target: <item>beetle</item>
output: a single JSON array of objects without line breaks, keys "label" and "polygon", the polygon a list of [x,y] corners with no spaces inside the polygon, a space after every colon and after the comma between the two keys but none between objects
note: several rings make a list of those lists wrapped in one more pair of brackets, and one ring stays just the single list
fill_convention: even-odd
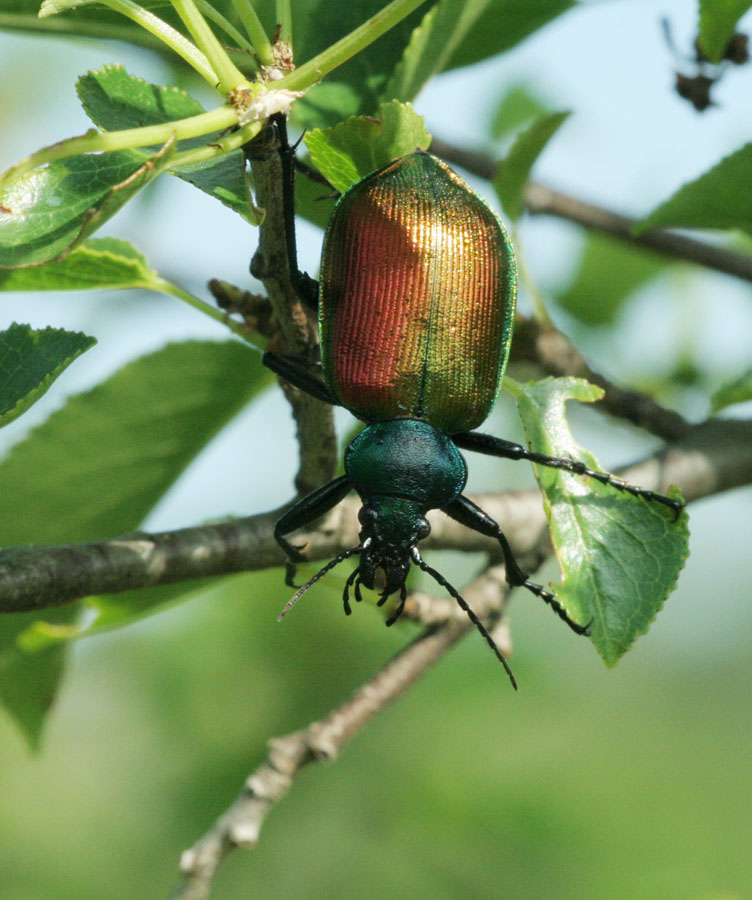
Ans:
[{"label": "beetle", "polygon": [[[515,253],[503,225],[491,208],[440,159],[419,149],[362,178],[340,196],[329,220],[323,242],[318,298],[323,380],[313,373],[307,361],[277,352],[265,352],[263,362],[282,378],[320,400],[346,408],[366,425],[348,444],[344,457],[345,473],[297,501],[275,523],[274,537],[287,555],[287,584],[294,586],[295,566],[306,558],[285,536],[325,514],[354,489],[361,498],[359,543],[339,553],[298,590],[281,613],[280,619],[311,586],[338,564],[357,554],[360,562],[346,580],[342,598],[346,614],[351,614],[350,591],[359,602],[362,587],[373,590],[381,577],[379,606],[397,592],[400,600],[385,623],[391,626],[403,612],[407,594],[406,579],[412,564],[427,573],[451,594],[489,644],[517,687],[507,661],[478,617],[450,582],[425,562],[417,546],[430,532],[426,512],[439,508],[456,521],[499,542],[510,587],[523,586],[541,598],[578,634],[588,634],[588,626],[573,621],[551,592],[529,580],[516,561],[500,525],[462,493],[467,480],[467,467],[461,449],[531,462],[587,476],[679,511],[682,503],[589,468],[576,460],[541,455],[512,442],[474,430],[486,419],[496,399],[509,356],[516,299]],[[298,271],[293,254],[290,267]]]}]

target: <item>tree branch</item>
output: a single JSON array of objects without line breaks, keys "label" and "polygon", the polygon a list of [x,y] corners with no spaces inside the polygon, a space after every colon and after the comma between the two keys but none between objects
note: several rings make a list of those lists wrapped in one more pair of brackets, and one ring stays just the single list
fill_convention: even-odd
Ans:
[{"label": "tree branch", "polygon": [[[88,596],[282,565],[283,557],[272,535],[276,511],[246,518],[155,534],[137,533],[108,540],[53,547],[35,546],[0,550],[0,612],[23,612],[57,606]],[[670,483],[679,484],[687,500],[691,501],[752,482],[752,421],[713,419],[690,428],[682,439],[621,472],[629,481],[651,489],[665,491]],[[540,562],[550,550],[540,495],[535,491],[483,495],[474,498],[493,518],[502,523],[516,556]],[[359,499],[352,497],[342,502],[316,530],[302,533],[301,538],[308,541],[307,556],[312,561],[330,558],[343,548],[357,543]],[[431,513],[432,534],[422,545],[429,549],[456,549],[496,553],[498,544],[440,514]]]},{"label": "tree branch", "polygon": [[527,361],[537,364],[545,374],[553,376],[571,375],[581,377],[604,389],[605,395],[598,406],[614,416],[622,418],[668,442],[676,441],[688,433],[692,425],[677,412],[663,407],[648,395],[620,387],[590,368],[585,359],[564,334],[548,323],[540,323],[532,318],[518,316],[515,322],[515,336],[512,348],[512,362]]},{"label": "tree branch", "polygon": [[[245,148],[252,167],[257,201],[265,213],[260,229],[259,244],[251,263],[251,271],[264,285],[283,339],[270,344],[270,349],[284,349],[312,362],[318,359],[318,334],[315,322],[303,306],[292,282],[288,256],[284,191],[285,183],[279,151],[278,135],[274,127],[269,126]],[[294,483],[299,493],[306,493],[333,477],[337,448],[331,407],[283,382],[283,387],[297,425],[297,437],[300,450],[300,467]]]},{"label": "tree branch", "polygon": [[[239,796],[199,841],[181,856],[180,865],[182,880],[172,895],[172,900],[205,900],[209,895],[213,878],[221,862],[236,847],[252,848],[256,844],[264,821],[271,810],[289,791],[299,770],[308,763],[333,760],[350,740],[373,718],[391,702],[402,694],[474,626],[464,615],[462,619],[452,618],[439,627],[428,629],[401,651],[347,701],[320,722],[313,722],[306,729],[270,740],[268,758],[249,776]],[[481,619],[498,618],[508,593],[502,567],[488,570],[462,592]],[[508,641],[496,633],[503,651],[508,653]]]},{"label": "tree branch", "polygon": [[[549,215],[564,219],[632,244],[645,247],[666,256],[687,261],[752,282],[752,255],[737,252],[662,229],[653,229],[635,236],[632,229],[639,221],[555,191],[536,182],[528,182],[524,196],[526,210],[534,215]],[[498,162],[486,154],[464,150],[434,137],[431,146],[432,152],[478,176],[490,180],[495,177]]]}]

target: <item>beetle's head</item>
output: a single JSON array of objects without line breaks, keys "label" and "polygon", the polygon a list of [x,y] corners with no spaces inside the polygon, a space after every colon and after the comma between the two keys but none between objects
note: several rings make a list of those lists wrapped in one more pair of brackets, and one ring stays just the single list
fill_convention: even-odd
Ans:
[{"label": "beetle's head", "polygon": [[[393,497],[372,497],[364,504],[359,513],[359,519],[361,524],[360,541],[361,548],[359,571],[359,582],[369,589],[380,589],[384,598],[403,588],[410,567],[412,551],[416,544],[430,533],[430,526],[419,504],[405,498]],[[380,579],[376,576],[380,569]]]}]

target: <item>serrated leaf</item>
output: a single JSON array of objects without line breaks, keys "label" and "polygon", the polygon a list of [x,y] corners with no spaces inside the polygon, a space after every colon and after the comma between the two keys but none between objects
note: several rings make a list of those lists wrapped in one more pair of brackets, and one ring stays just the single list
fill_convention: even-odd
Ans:
[{"label": "serrated leaf", "polygon": [[505,92],[498,104],[490,125],[490,135],[497,140],[512,133],[525,124],[550,112],[546,104],[536,97],[534,93],[524,85],[514,85]]},{"label": "serrated leaf", "polygon": [[158,275],[150,268],[146,259],[134,246],[125,241],[113,238],[95,238],[84,242],[73,250],[61,260],[27,268],[7,270],[0,270],[0,291],[25,291],[146,288],[153,288]]},{"label": "serrated leaf", "polygon": [[444,69],[449,60],[465,38],[483,11],[488,7],[490,0],[440,0],[429,11],[415,30],[398,64],[393,71],[382,92],[383,99],[412,100],[431,77]]},{"label": "serrated leaf", "polygon": [[145,160],[131,151],[81,155],[50,163],[47,167],[36,169],[20,177],[0,193],[0,269],[34,265],[63,257],[110,218],[143,187],[156,177],[167,167],[174,148],[169,142],[155,155]]},{"label": "serrated leaf", "polygon": [[[0,465],[0,547],[96,539],[134,530],[191,461],[215,435],[270,379],[257,354],[239,343],[191,342],[169,346],[129,364],[93,390],[75,397],[12,449]],[[29,636],[41,614],[0,616],[0,698],[33,743],[37,738],[62,672],[63,644],[30,642]],[[77,606],[44,611],[47,635],[60,634],[74,622]]]},{"label": "serrated leaf", "polygon": [[698,39],[702,49],[709,60],[716,63],[720,62],[733,35],[738,21],[752,6],[752,0],[700,0],[699,31]]},{"label": "serrated leaf", "polygon": [[[103,131],[111,131],[157,125],[201,114],[205,109],[186,92],[174,86],[158,86],[131,75],[120,65],[108,65],[99,70],[89,72],[77,81],[77,93],[84,109],[93,122]],[[170,173],[193,185],[235,211],[252,224],[258,224],[258,214],[252,203],[246,176],[245,160],[242,151],[237,150],[215,159],[169,169]],[[211,145],[217,138],[220,132],[214,132],[178,142],[178,151]]]},{"label": "serrated leaf", "polygon": [[643,248],[637,248],[608,237],[596,234],[589,234],[576,272],[568,287],[556,297],[559,305],[581,321],[591,325],[600,325],[612,323],[628,298],[638,289],[667,268],[666,259]]},{"label": "serrated leaf", "polygon": [[0,428],[18,417],[44,394],[60,374],[79,356],[96,343],[95,339],[82,333],[53,328],[34,330],[29,326],[14,323],[7,330],[0,332]]},{"label": "serrated leaf", "polygon": [[352,117],[334,128],[315,130],[306,134],[304,139],[313,163],[337,190],[343,191],[366,175],[386,165],[393,160],[419,149],[427,149],[431,140],[422,119],[409,104],[392,101],[380,105],[375,117]]},{"label": "serrated leaf", "polygon": [[752,400],[752,367],[736,379],[724,385],[715,392],[711,398],[712,408],[714,413],[734,404],[745,402]]},{"label": "serrated leaf", "polygon": [[683,186],[666,201],[659,206],[645,219],[634,227],[634,233],[639,234],[652,227],[671,227],[725,229],[739,228],[752,235],[752,142],[722,160],[718,164],[695,180]]},{"label": "serrated leaf", "polygon": [[545,115],[539,118],[517,136],[507,155],[499,165],[493,184],[495,190],[508,216],[513,219],[517,219],[523,211],[523,192],[533,166],[549,141],[570,114],[569,112],[558,112]]},{"label": "serrated leaf", "polygon": [[471,65],[509,50],[562,14],[578,5],[572,0],[491,0],[449,62],[448,69]]},{"label": "serrated leaf", "polygon": [[[613,665],[639,635],[645,633],[675,585],[688,553],[688,532],[686,511],[675,520],[672,511],[660,504],[627,494],[589,478],[542,466],[533,467],[544,497],[544,504],[554,546],[564,580],[552,588],[573,621],[591,625],[591,641],[607,665]],[[602,396],[602,390],[578,378],[561,378],[525,385],[517,403],[529,443],[538,453],[575,458],[594,470],[602,470],[594,456],[576,445],[565,417],[565,401],[572,399],[590,403]],[[674,488],[671,496],[680,497]]]}]

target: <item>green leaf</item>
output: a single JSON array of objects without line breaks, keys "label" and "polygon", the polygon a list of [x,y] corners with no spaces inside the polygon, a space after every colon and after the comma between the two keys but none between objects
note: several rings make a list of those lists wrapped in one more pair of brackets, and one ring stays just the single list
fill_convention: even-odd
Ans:
[{"label": "green leaf", "polygon": [[596,234],[589,234],[576,272],[569,286],[556,298],[559,305],[581,321],[591,325],[605,325],[613,322],[630,296],[638,289],[667,268],[665,258],[642,248],[636,248],[612,238]]},{"label": "green leaf", "polygon": [[[675,586],[688,552],[687,515],[683,511],[676,522],[672,512],[663,505],[621,492],[594,480],[542,466],[533,467],[544,496],[544,505],[564,581],[552,587],[557,597],[573,620],[583,624],[591,623],[591,641],[607,665],[613,665],[639,635],[645,632]],[[578,378],[559,378],[524,386],[517,403],[527,437],[535,451],[555,456],[567,456],[584,462],[589,468],[603,471],[595,458],[576,444],[567,425],[564,406],[568,398],[590,403],[602,396],[602,390]],[[674,488],[670,496],[680,497]]]},{"label": "green leaf", "polygon": [[174,150],[173,144],[167,144],[155,155],[145,161],[132,151],[81,155],[57,161],[22,175],[0,193],[0,269],[34,265],[61,258],[102,225],[142,188],[165,169]]},{"label": "green leaf", "polygon": [[95,238],[84,242],[60,260],[33,267],[0,271],[0,291],[25,291],[146,288],[152,288],[158,276],[149,266],[145,257],[128,242],[113,238]]},{"label": "green leaf", "polygon": [[489,5],[490,0],[440,0],[429,11],[414,31],[398,65],[394,69],[382,92],[383,99],[412,100],[431,77],[444,69],[452,56],[480,16]]},{"label": "green leaf", "polygon": [[170,345],[126,366],[93,390],[76,396],[12,449],[0,466],[0,545],[59,543],[112,536],[135,529],[188,464],[218,432],[269,380],[257,353],[239,342],[190,342]]},{"label": "green leaf", "polygon": [[712,408],[714,413],[734,404],[752,400],[752,367],[736,379],[724,385],[715,392],[711,398]]},{"label": "green leaf", "polygon": [[[16,722],[31,749],[37,750],[44,723],[56,696],[57,688],[63,673],[67,649],[62,645],[48,647],[31,657],[22,651],[17,642],[19,635],[32,625],[36,613],[0,616],[0,702]],[[50,611],[50,620],[58,623],[62,626],[73,617],[73,610],[69,608]]]},{"label": "green leaf", "polygon": [[744,13],[752,7],[752,0],[700,0],[699,34],[698,38],[701,48],[709,60],[716,63],[720,62],[733,35],[738,21]]},{"label": "green leaf", "polygon": [[380,105],[376,117],[352,117],[334,128],[315,130],[306,134],[304,139],[313,163],[337,190],[343,191],[366,175],[386,165],[393,160],[412,152],[417,148],[426,149],[430,144],[430,136],[426,130],[422,119],[409,104],[393,101]]},{"label": "green leaf", "polygon": [[490,136],[498,140],[514,132],[521,126],[534,119],[539,118],[550,112],[546,104],[540,100],[523,84],[512,86],[500,99],[495,113],[491,121]]},{"label": "green leaf", "polygon": [[752,142],[722,160],[718,164],[695,180],[685,185],[634,227],[634,233],[639,234],[652,227],[671,227],[725,229],[739,228],[752,235]]},{"label": "green leaf", "polygon": [[578,5],[572,0],[491,0],[451,59],[447,68],[455,68],[474,64],[480,61],[507,51],[565,12]]},{"label": "green leaf", "polygon": [[540,117],[518,136],[505,158],[500,164],[493,182],[497,194],[508,216],[516,220],[521,214],[523,209],[523,192],[533,166],[551,138],[570,114],[569,112],[557,112]]},{"label": "green leaf", "polygon": [[[201,114],[205,109],[186,92],[174,86],[158,86],[131,75],[121,65],[108,65],[99,70],[89,72],[77,81],[77,93],[84,109],[94,123],[103,131],[112,131],[156,125]],[[242,151],[236,150],[217,159],[169,169],[170,173],[190,183],[235,211],[252,224],[258,224],[258,215],[252,203],[245,172],[245,161]],[[219,133],[215,132],[179,141],[177,150],[182,151],[209,145],[218,138]]]},{"label": "green leaf", "polygon": [[[0,546],[86,541],[133,531],[200,451],[270,380],[257,354],[241,343],[188,342],[169,346],[129,364],[93,390],[70,399],[67,404],[13,448],[0,466]],[[0,617],[0,697],[32,743],[37,739],[62,671],[63,646],[48,637],[75,634],[76,605],[59,610],[44,611],[44,627],[34,624],[42,618],[38,613]],[[48,641],[31,640],[41,630],[47,634]]]},{"label": "green leaf", "polygon": [[19,416],[43,395],[60,374],[80,355],[96,343],[95,339],[80,332],[71,332],[50,327],[43,330],[33,330],[30,326],[13,323],[8,330],[0,332],[0,428]]}]

